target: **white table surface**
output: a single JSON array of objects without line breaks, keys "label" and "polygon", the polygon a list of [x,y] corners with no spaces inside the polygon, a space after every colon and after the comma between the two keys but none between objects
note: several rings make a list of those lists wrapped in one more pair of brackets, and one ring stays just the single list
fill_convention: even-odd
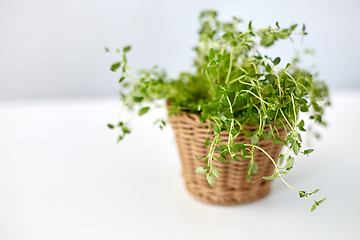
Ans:
[{"label": "white table surface", "polygon": [[117,99],[30,100],[0,102],[0,240],[32,240],[153,239],[262,239],[360,239],[360,203],[359,177],[360,163],[359,148],[360,131],[358,126],[360,114],[360,90],[333,92],[333,105],[326,115],[330,127],[326,129],[321,129],[323,140],[314,142],[315,151],[308,157],[300,156],[296,159],[294,168],[285,178],[290,184],[302,190],[310,191],[320,188],[320,192],[314,196],[318,199],[328,198],[316,211],[309,213],[312,202],[308,199],[300,199],[297,193],[287,187],[278,179],[273,182],[271,193],[266,198],[252,203],[232,207],[215,206],[199,202],[186,192],[182,177],[178,154],[170,126],[162,131],[152,125],[155,115],[151,113],[133,121],[133,133],[120,143],[116,145],[116,132],[108,129],[105,124],[117,121],[119,103]]}]

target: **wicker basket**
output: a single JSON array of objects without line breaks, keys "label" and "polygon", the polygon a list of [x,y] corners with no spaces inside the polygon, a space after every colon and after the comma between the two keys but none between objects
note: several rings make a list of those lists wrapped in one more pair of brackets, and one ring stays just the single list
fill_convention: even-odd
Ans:
[{"label": "wicker basket", "polygon": [[[255,155],[254,159],[258,166],[258,171],[253,176],[251,181],[246,180],[248,160],[235,161],[230,158],[228,163],[223,163],[216,160],[213,163],[214,167],[218,169],[221,178],[214,178],[214,186],[208,184],[204,174],[197,174],[195,171],[197,167],[205,165],[204,161],[195,159],[195,155],[201,158],[206,156],[210,147],[204,145],[206,138],[213,136],[213,132],[201,124],[198,116],[194,114],[182,113],[181,114],[169,116],[169,121],[174,131],[180,155],[186,187],[193,196],[201,201],[218,205],[235,205],[255,201],[264,197],[269,193],[271,181],[262,180],[262,177],[271,175],[274,170],[274,165],[268,157],[258,149],[255,150]],[[268,152],[274,159],[277,159],[283,145],[275,144],[270,140],[261,139],[257,145]],[[240,134],[234,141],[237,143],[250,143],[250,139]],[[279,129],[280,138],[284,139],[286,135],[285,129]],[[252,131],[256,129],[256,126],[246,126],[245,131]],[[220,138],[227,139],[227,133],[221,133]],[[265,126],[265,131],[270,130],[269,126]]]}]

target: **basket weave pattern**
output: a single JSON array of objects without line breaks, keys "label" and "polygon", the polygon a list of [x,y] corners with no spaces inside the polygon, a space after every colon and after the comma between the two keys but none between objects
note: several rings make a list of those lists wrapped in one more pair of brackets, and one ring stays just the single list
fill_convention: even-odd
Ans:
[{"label": "basket weave pattern", "polygon": [[[235,161],[228,155],[228,163],[223,163],[213,159],[213,166],[219,170],[220,178],[214,177],[214,186],[209,185],[204,174],[199,174],[195,172],[197,167],[207,165],[204,161],[198,160],[194,157],[205,158],[211,147],[203,145],[207,138],[215,136],[211,129],[201,124],[198,116],[194,114],[182,113],[181,114],[169,116],[169,121],[174,131],[182,164],[184,178],[187,190],[196,198],[204,202],[220,205],[235,205],[254,201],[264,197],[269,193],[271,181],[262,180],[262,177],[272,175],[274,168],[272,161],[263,153],[257,149],[255,151],[254,161],[258,164],[258,171],[253,176],[251,181],[246,181],[247,167],[250,160],[245,160]],[[270,154],[273,159],[277,159],[283,145],[275,144],[271,140],[260,139],[258,146],[262,148]],[[250,138],[240,135],[233,141],[236,143],[250,143]],[[284,139],[286,134],[285,129],[279,129],[280,138]],[[246,126],[244,131],[253,131],[258,127],[254,126]],[[220,139],[228,139],[228,133],[220,133]],[[269,131],[269,126],[265,126],[265,131]],[[215,151],[214,155],[218,157],[219,153]]]}]

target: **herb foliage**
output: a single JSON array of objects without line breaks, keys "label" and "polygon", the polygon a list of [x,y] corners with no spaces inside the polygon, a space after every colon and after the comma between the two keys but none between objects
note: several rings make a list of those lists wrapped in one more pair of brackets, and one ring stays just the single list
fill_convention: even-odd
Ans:
[{"label": "herb foliage", "polygon": [[[263,179],[268,180],[279,178],[288,186],[299,193],[300,198],[307,197],[314,201],[311,212],[326,199],[317,201],[310,196],[320,190],[318,189],[312,192],[301,191],[289,185],[283,178],[294,166],[294,156],[301,154],[309,155],[314,149],[302,149],[302,141],[300,131],[306,131],[306,127],[303,119],[299,119],[299,112],[308,112],[311,120],[317,124],[326,125],[322,118],[325,106],[330,105],[327,86],[308,71],[296,66],[300,59],[296,58],[284,68],[279,67],[280,57],[272,58],[260,53],[261,47],[269,47],[282,40],[291,40],[296,35],[307,36],[305,25],[297,32],[298,25],[294,24],[287,28],[280,28],[278,21],[273,28],[253,28],[252,21],[248,23],[245,30],[239,31],[238,26],[242,21],[236,18],[231,22],[222,23],[217,20],[217,13],[213,11],[203,11],[200,16],[201,27],[199,31],[199,44],[195,47],[196,55],[194,60],[195,72],[182,72],[177,79],[169,79],[164,71],[160,71],[155,67],[151,69],[135,71],[129,68],[126,56],[132,47],[128,46],[121,51],[116,48],[116,52],[122,60],[113,64],[109,70],[122,73],[119,81],[125,90],[120,94],[125,107],[132,109],[135,105],[140,107],[139,116],[146,114],[150,109],[149,103],[153,102],[159,99],[165,99],[169,104],[169,114],[176,114],[182,111],[198,114],[202,122],[211,121],[215,136],[203,143],[211,148],[206,157],[202,159],[196,158],[204,161],[204,166],[196,169],[196,173],[205,174],[209,184],[213,185],[214,180],[213,176],[220,177],[217,169],[213,167],[213,161],[228,162],[227,156],[231,156],[234,161],[241,161],[236,153],[241,153],[240,158],[249,160],[247,180],[251,180],[252,174],[257,172],[258,166],[254,159],[254,150],[258,149],[266,154],[275,166],[275,170],[271,176],[264,176]],[[272,139],[274,143],[283,145],[287,147],[286,153],[279,155],[279,163],[257,144],[261,138]],[[119,140],[123,139],[125,135],[131,133],[127,122],[119,121],[116,125],[108,124],[109,128],[119,128]],[[244,134],[251,139],[251,144],[234,144],[234,139],[240,134]],[[285,128],[287,134],[286,139],[280,139],[278,132],[278,128]],[[245,125],[258,125],[257,129],[251,133],[244,130]],[[227,132],[229,136],[225,145],[219,137],[221,132]],[[155,122],[161,129],[166,125],[165,118],[160,118]],[[263,131],[266,125],[270,125],[270,132]],[[214,151],[221,151],[220,156],[214,157]]]}]

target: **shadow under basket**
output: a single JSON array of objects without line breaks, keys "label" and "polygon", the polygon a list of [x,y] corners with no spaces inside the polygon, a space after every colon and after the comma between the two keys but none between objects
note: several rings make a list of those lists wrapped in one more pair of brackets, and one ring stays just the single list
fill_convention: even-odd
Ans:
[{"label": "shadow under basket", "polygon": [[[250,160],[245,160],[235,161],[228,155],[228,163],[224,163],[217,160],[213,160],[213,166],[219,170],[220,178],[214,177],[214,186],[209,185],[204,174],[199,174],[195,172],[196,168],[207,165],[203,160],[198,160],[194,157],[205,158],[209,152],[210,146],[203,145],[207,138],[215,136],[212,130],[200,123],[199,117],[195,114],[191,114],[182,112],[184,113],[169,116],[169,121],[174,131],[182,165],[183,175],[187,190],[196,198],[204,202],[219,205],[236,205],[255,201],[264,197],[269,193],[271,181],[263,180],[262,176],[268,176],[273,174],[274,166],[272,162],[264,153],[257,149],[255,151],[254,161],[258,164],[258,169],[256,173],[252,175],[252,181],[246,181],[247,167]],[[273,159],[277,159],[283,146],[273,143],[272,139],[268,140],[261,138],[257,145],[268,152]],[[235,144],[244,142],[250,144],[250,138],[240,135],[234,140]],[[284,139],[286,135],[285,128],[278,129],[280,137]],[[258,126],[245,126],[245,131],[254,131]],[[228,139],[228,132],[220,133],[220,139]],[[271,128],[267,125],[264,130],[268,132]],[[215,150],[215,156],[220,155]]]}]

